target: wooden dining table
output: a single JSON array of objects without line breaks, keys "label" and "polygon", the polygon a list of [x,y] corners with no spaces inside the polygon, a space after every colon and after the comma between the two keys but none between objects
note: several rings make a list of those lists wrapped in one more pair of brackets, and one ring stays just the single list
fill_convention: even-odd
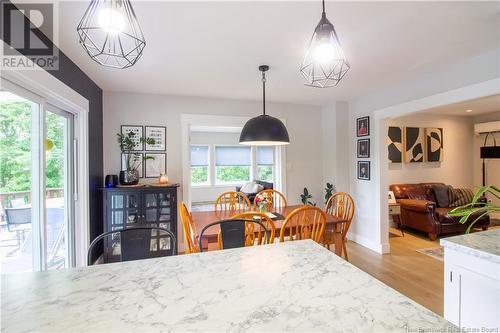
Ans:
[{"label": "wooden dining table", "polygon": [[[194,225],[198,233],[200,233],[204,227],[214,222],[231,218],[235,215],[245,211],[213,210],[209,211],[191,212]],[[334,247],[334,251],[338,256],[342,256],[342,244],[341,225],[347,221],[330,214],[326,214],[326,228],[333,230]],[[270,213],[276,213],[284,217],[273,220],[276,230],[276,236],[279,236],[280,231],[286,217],[296,209],[304,206],[301,205],[292,205],[285,207],[278,207]],[[220,229],[219,226],[214,226],[209,228],[204,232],[202,241],[204,249],[208,248],[208,243],[216,243],[218,234]]]}]

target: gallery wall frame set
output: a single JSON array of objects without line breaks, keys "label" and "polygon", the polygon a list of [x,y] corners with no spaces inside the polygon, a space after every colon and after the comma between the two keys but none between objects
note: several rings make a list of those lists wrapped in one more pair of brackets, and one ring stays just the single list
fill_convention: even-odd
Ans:
[{"label": "gallery wall frame set", "polygon": [[[166,174],[167,169],[166,146],[166,126],[153,126],[131,125],[121,125],[121,133],[126,134],[132,132],[136,134],[134,137],[135,145],[134,153],[140,161],[140,164],[138,168],[139,174],[139,178],[158,178],[161,173]],[[142,143],[140,138],[152,138],[155,140],[155,144]],[[124,170],[127,154],[121,153],[121,169]]]},{"label": "gallery wall frame set", "polygon": [[[364,138],[370,136],[370,116],[364,116],[362,117],[356,118],[356,137],[358,137],[356,147],[356,158],[370,158],[370,138]],[[370,167],[370,161],[365,161],[357,160],[357,179],[362,180],[369,181],[371,177],[370,176],[371,171]]]},{"label": "gallery wall frame set", "polygon": [[388,159],[389,163],[399,163],[403,162],[408,163],[435,162],[441,162],[443,159],[443,128],[425,127],[427,128],[415,127],[407,127],[389,126],[387,139]]}]

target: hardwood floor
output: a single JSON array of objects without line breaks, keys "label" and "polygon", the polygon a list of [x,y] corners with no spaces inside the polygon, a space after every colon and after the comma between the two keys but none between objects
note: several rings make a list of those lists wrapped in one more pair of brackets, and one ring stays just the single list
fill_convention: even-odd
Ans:
[{"label": "hardwood floor", "polygon": [[421,235],[405,231],[405,237],[402,237],[400,231],[394,228],[390,228],[390,239],[391,253],[384,255],[379,254],[353,242],[348,242],[347,247],[349,262],[396,290],[439,315],[443,316],[443,262],[416,251],[417,249],[437,247],[440,242],[427,240],[424,234]]}]

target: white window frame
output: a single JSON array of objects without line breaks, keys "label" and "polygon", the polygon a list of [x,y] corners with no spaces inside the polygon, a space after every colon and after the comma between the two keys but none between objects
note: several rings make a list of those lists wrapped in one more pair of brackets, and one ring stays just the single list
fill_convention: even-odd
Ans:
[{"label": "white window frame", "polygon": [[[75,172],[74,195],[75,200],[74,211],[75,216],[74,225],[74,256],[73,266],[80,267],[87,265],[87,250],[90,243],[89,198],[89,178],[88,125],[89,101],[69,87],[44,70],[8,70],[2,71],[0,85],[21,96],[27,93],[32,101],[45,105],[49,104],[73,114],[74,120],[74,136]],[[45,164],[42,162],[43,170],[36,171],[45,175]],[[39,143],[39,149],[43,151],[43,139]]]},{"label": "white window frame", "polygon": [[[207,182],[203,183],[192,183],[192,178],[190,178],[190,181],[191,187],[196,188],[210,187],[212,184],[212,175],[213,171],[211,166],[212,162],[212,145],[208,144],[190,144],[190,154],[191,152],[191,147],[207,147],[208,149],[208,154],[207,158],[208,160],[207,169],[208,169],[207,176]],[[193,167],[190,162],[190,171],[192,167]],[[190,157],[190,161],[191,163],[191,159]]]},{"label": "white window frame", "polygon": [[214,186],[221,187],[238,186],[245,182],[252,181],[254,174],[255,156],[254,147],[250,147],[250,151],[249,180],[244,181],[240,182],[217,182],[216,149],[218,147],[227,147],[244,148],[248,148],[240,145],[228,144],[213,144],[213,174],[214,174],[213,183]]},{"label": "white window frame", "polygon": [[[185,113],[181,115],[181,140],[182,162],[182,187],[181,198],[188,207],[191,208],[191,186],[190,181],[191,177],[190,166],[190,139],[191,127],[196,126],[235,127],[242,128],[252,116],[239,116],[217,115],[195,114]],[[275,159],[276,169],[275,178],[275,189],[287,195],[287,181],[286,177],[287,159],[286,146],[275,146]],[[182,250],[184,246],[182,239],[179,242],[179,248]],[[287,122],[286,118],[279,118],[286,127]],[[178,226],[179,230],[183,230],[179,219]]]}]

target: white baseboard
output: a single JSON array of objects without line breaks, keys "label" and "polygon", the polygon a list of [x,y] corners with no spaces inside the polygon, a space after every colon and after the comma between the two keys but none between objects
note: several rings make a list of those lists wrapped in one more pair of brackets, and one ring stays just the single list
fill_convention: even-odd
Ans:
[{"label": "white baseboard", "polygon": [[390,244],[388,243],[375,243],[369,240],[362,236],[352,233],[348,233],[348,234],[347,238],[352,241],[369,249],[381,254],[385,254],[390,253]]}]

